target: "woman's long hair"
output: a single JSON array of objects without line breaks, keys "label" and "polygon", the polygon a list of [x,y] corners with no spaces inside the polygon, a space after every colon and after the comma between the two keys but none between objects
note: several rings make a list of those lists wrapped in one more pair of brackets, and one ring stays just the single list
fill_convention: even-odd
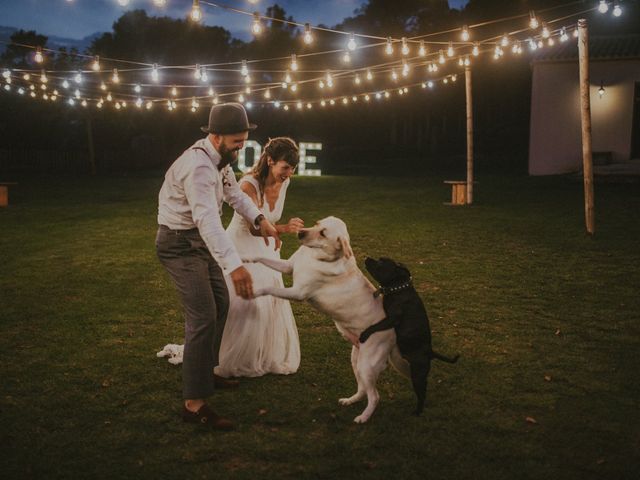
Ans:
[{"label": "woman's long hair", "polygon": [[249,173],[257,179],[260,189],[259,201],[262,203],[265,185],[269,172],[269,166],[268,161],[270,157],[275,162],[283,160],[295,169],[299,162],[299,149],[294,140],[288,137],[276,137],[268,141],[263,150],[258,162],[254,165]]}]

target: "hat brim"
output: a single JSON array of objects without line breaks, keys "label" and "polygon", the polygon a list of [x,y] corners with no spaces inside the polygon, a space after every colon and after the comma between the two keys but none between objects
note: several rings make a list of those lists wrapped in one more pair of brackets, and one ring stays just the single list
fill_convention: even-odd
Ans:
[{"label": "hat brim", "polygon": [[216,134],[229,134],[242,133],[248,131],[252,131],[258,128],[256,124],[249,123],[248,126],[238,127],[231,127],[211,128],[208,126],[204,126],[200,127],[201,131],[205,133]]}]

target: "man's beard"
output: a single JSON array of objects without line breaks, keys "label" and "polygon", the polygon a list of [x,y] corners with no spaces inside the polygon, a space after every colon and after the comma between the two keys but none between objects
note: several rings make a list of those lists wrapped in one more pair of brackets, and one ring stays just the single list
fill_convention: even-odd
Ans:
[{"label": "man's beard", "polygon": [[220,146],[219,152],[221,156],[220,166],[223,167],[234,163],[237,161],[239,149],[231,150],[226,147],[222,142]]}]

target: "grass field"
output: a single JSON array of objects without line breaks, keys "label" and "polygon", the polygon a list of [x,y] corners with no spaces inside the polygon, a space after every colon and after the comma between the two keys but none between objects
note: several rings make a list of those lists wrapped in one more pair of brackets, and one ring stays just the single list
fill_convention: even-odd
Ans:
[{"label": "grass field", "polygon": [[[394,257],[408,265],[429,311],[435,347],[444,353],[461,353],[459,364],[433,363],[427,409],[421,417],[411,416],[415,401],[408,382],[389,369],[380,377],[381,403],[368,425],[351,423],[363,406],[340,407],[336,399],[353,393],[355,386],[349,363],[349,345],[339,337],[330,319],[301,304],[293,305],[301,339],[302,363],[296,375],[243,379],[240,390],[218,392],[213,400],[216,409],[240,422],[234,433],[206,432],[180,422],[181,394],[180,369],[154,356],[166,343],[182,343],[182,319],[178,299],[154,252],[156,198],[162,175],[137,177],[24,179],[11,190],[11,207],[0,210],[0,280],[1,470],[4,478],[236,478],[637,479],[640,471],[640,194],[639,185],[596,185],[596,237],[585,236],[581,184],[560,178],[478,177],[475,206],[461,208],[442,205],[450,193],[440,178],[326,177],[293,179],[285,215],[301,217],[309,224],[327,215],[337,215],[348,223],[353,246],[360,266],[365,255]],[[283,257],[295,251],[296,240],[286,237]]]}]

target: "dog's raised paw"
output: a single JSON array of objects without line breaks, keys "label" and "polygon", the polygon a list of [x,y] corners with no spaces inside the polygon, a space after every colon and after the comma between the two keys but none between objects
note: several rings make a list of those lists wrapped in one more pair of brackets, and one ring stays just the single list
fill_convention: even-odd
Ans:
[{"label": "dog's raised paw", "polygon": [[360,415],[354,418],[354,423],[362,424],[366,422],[368,422],[367,421],[369,417],[364,415]]}]

